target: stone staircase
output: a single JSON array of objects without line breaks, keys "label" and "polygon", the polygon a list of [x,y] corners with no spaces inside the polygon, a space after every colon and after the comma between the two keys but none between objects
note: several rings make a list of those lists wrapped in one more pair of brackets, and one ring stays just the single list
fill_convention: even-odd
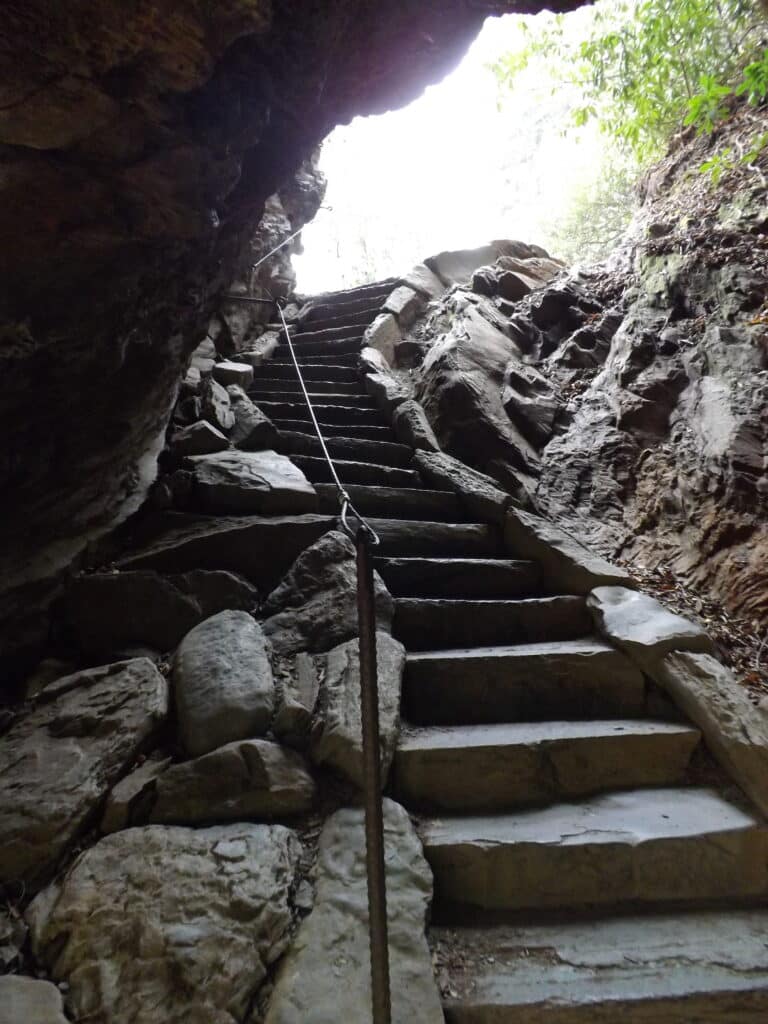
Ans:
[{"label": "stone staircase", "polygon": [[[411,467],[412,449],[397,442],[388,421],[367,394],[356,367],[365,326],[375,318],[392,282],[317,298],[292,337],[329,448],[353,501],[381,537],[375,565],[395,599],[394,633],[408,649],[402,708],[404,724],[390,783],[394,796],[416,816],[435,882],[432,939],[449,1022],[462,1024],[561,1024],[591,1021],[736,1022],[768,1020],[768,914],[750,905],[765,898],[767,837],[762,823],[715,772],[710,786],[697,784],[691,766],[701,735],[656,694],[630,659],[595,637],[583,596],[547,592],[527,552],[506,551],[496,525],[471,521],[454,492],[429,489]],[[321,513],[336,513],[335,494],[284,342],[256,373],[250,395],[280,428],[278,449],[291,457],[318,489]]]}]

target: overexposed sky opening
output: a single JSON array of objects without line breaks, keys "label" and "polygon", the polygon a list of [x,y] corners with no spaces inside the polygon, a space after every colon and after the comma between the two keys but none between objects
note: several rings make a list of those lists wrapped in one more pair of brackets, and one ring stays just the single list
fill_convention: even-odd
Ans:
[{"label": "overexposed sky opening", "polygon": [[[486,65],[519,44],[522,16],[489,18],[458,69],[404,109],[376,117],[356,118],[350,125],[337,128],[324,143],[320,166],[329,179],[325,207],[303,233],[304,255],[294,257],[299,291],[309,294],[403,273],[413,264],[442,249],[478,246],[493,238],[514,238],[548,247],[556,222],[568,207],[576,190],[592,177],[604,156],[605,141],[591,124],[578,135],[562,133],[578,97],[554,90],[548,77],[529,68],[499,108],[497,80]],[[576,31],[587,12],[580,10],[568,16]]]}]

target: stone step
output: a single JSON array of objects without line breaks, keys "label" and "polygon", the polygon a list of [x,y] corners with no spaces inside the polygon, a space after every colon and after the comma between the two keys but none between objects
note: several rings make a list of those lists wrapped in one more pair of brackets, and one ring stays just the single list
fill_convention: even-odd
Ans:
[{"label": "stone step", "polygon": [[[308,316],[300,321],[301,327],[306,328],[310,326],[312,330],[322,330],[355,325],[367,326],[381,313],[381,303],[373,304],[369,300],[364,307],[353,311],[348,309],[346,304],[339,307],[342,311],[339,315],[319,317]],[[352,305],[356,305],[360,302],[353,302]]]},{"label": "stone step", "polygon": [[[318,421],[324,437],[340,437],[387,441],[395,439],[391,427],[382,425],[338,424],[331,424]],[[274,417],[273,422],[282,430],[308,433],[312,436],[316,436],[310,420],[287,419],[282,417]]]},{"label": "stone step", "polygon": [[[326,446],[332,458],[355,462],[369,462],[381,465],[408,468],[414,453],[410,447],[391,441],[387,442],[339,437],[328,437],[326,441]],[[305,432],[285,431],[281,430],[275,448],[283,454],[321,456],[322,450],[318,437]]]},{"label": "stone step", "polygon": [[389,290],[344,300],[338,299],[331,301],[316,300],[299,322],[302,326],[328,319],[342,319],[357,314],[374,310],[376,314],[382,311],[383,304],[388,296],[395,286],[393,285]]},{"label": "stone step", "polygon": [[480,555],[489,555],[497,552],[500,545],[499,535],[495,528],[487,524],[467,523],[450,523],[434,521],[418,521],[371,518],[367,520],[379,537],[381,544],[375,550],[378,557],[420,555],[426,557]]},{"label": "stone step", "polygon": [[438,811],[477,813],[505,811],[518,806],[569,799],[608,790],[645,786],[673,785],[684,780],[691,756],[700,739],[699,731],[686,725],[648,720],[623,719],[619,720],[553,721],[428,728],[409,732],[400,738],[394,761],[394,785],[396,798],[407,805]]},{"label": "stone step", "polygon": [[427,650],[431,648],[446,648],[578,639],[591,633],[593,626],[585,598],[569,595],[511,600],[495,599],[398,598],[395,603],[393,634],[410,650]]},{"label": "stone step", "polygon": [[643,675],[628,658],[614,648],[595,639],[427,651],[408,653],[403,690],[404,715],[413,723],[427,725],[481,724],[527,720],[639,717],[644,715],[646,695]]},{"label": "stone step", "polygon": [[526,561],[497,559],[442,559],[403,558],[399,559],[376,559],[376,567],[391,593],[397,595],[419,597],[494,598],[508,598],[529,596],[536,592],[540,581],[540,574],[537,564]]},{"label": "stone step", "polygon": [[[312,387],[308,387],[308,392],[313,405],[340,405],[348,408],[353,407],[377,411],[378,407],[373,399],[365,394],[358,391],[353,393],[336,393],[320,392]],[[305,402],[303,394],[298,384],[294,387],[278,391],[271,391],[255,388],[249,389],[248,395],[257,405],[264,401],[273,402]]]},{"label": "stone step", "polygon": [[304,301],[312,301],[312,309],[318,304],[340,305],[361,299],[381,296],[386,298],[396,286],[399,279],[392,277],[380,281],[358,286],[352,288],[323,293],[309,297]]},{"label": "stone step", "polygon": [[[336,405],[313,401],[313,407],[319,422],[342,424],[353,424],[378,426],[386,424],[382,413],[374,409],[362,408],[352,405]],[[281,418],[311,422],[306,404],[303,399],[299,402],[263,400],[258,403],[260,409],[268,416],[273,419]]]},{"label": "stone step", "polygon": [[719,900],[765,896],[768,883],[768,831],[756,818],[709,789],[686,787],[636,789],[601,795],[579,802],[555,804],[544,808],[504,814],[448,817],[425,822],[421,830],[425,853],[435,877],[435,903],[433,909],[442,922],[461,920],[468,912],[558,908]]},{"label": "stone step", "polygon": [[[362,384],[359,379],[345,380],[322,380],[305,376],[306,387],[310,394],[326,393],[334,395],[346,395],[367,397]],[[252,386],[247,393],[253,398],[271,393],[290,394],[301,394],[301,386],[295,373],[291,378],[279,377],[271,378],[259,376],[255,378]]]},{"label": "stone step", "polygon": [[308,343],[332,342],[362,337],[363,329],[361,325],[350,325],[325,329],[317,329],[314,324],[307,329],[291,330],[290,337],[295,346],[303,346]]},{"label": "stone step", "polygon": [[[356,367],[347,365],[330,363],[304,363],[302,367],[302,374],[305,380],[340,381],[351,383],[360,383],[360,376]],[[273,360],[269,360],[254,369],[254,382],[261,381],[266,378],[278,378],[293,381],[297,380],[296,371],[292,361],[280,362]]]},{"label": "stone step", "polygon": [[[323,366],[345,366],[357,370],[359,363],[359,348],[352,351],[337,354],[321,354],[314,356],[300,352],[296,353],[298,362],[302,365]],[[270,367],[278,367],[289,366],[296,371],[286,345],[277,345],[275,357],[262,365]]]},{"label": "stone step", "polygon": [[[462,522],[466,516],[455,494],[451,492],[408,488],[398,488],[358,485],[350,485],[347,490],[359,514],[367,516],[449,522]],[[334,484],[315,484],[319,499],[319,511],[330,514],[338,510],[336,490]],[[381,571],[380,566],[393,560],[376,558],[376,567]]]},{"label": "stone step", "polygon": [[[415,471],[372,463],[349,461],[334,458],[333,461],[341,483],[378,485],[393,487],[421,487],[421,479]],[[290,460],[300,468],[311,483],[331,483],[332,477],[326,459],[319,457],[293,454]]]},{"label": "stone step", "polygon": [[445,957],[449,993],[444,1003],[446,1024],[684,1024],[754,1024],[768,1019],[768,909],[751,909],[679,911],[644,915],[638,914],[489,928],[432,929],[430,937],[439,963]]},{"label": "stone step", "polygon": [[[357,336],[339,340],[303,341],[294,345],[294,349],[299,363],[304,359],[311,362],[316,362],[318,357],[330,357],[331,362],[338,362],[339,357],[346,355],[358,355],[362,346],[362,334]],[[286,343],[282,342],[275,349],[275,357],[282,361],[291,357]]]}]

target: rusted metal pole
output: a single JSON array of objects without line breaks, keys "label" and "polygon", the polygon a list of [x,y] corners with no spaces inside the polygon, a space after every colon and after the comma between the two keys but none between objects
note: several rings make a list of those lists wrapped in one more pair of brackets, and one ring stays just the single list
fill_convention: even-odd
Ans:
[{"label": "rusted metal pole", "polygon": [[358,614],[364,780],[366,853],[368,892],[373,1024],[391,1024],[391,1007],[383,818],[379,725],[379,707],[376,648],[376,616],[371,548],[372,533],[362,522],[356,532]]}]

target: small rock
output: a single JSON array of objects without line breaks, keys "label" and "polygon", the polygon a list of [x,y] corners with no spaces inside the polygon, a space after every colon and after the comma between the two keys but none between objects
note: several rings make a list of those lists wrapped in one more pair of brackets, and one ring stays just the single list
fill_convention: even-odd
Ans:
[{"label": "small rock", "polygon": [[224,611],[198,624],[182,641],[174,659],[173,674],[175,702],[181,740],[185,750],[192,756],[202,755],[235,740],[263,736],[269,727],[274,705],[274,682],[261,627],[243,611]]},{"label": "small rock", "polygon": [[0,976],[0,1024],[69,1024],[63,1012],[62,996],[58,988],[51,982],[18,975]]},{"label": "small rock", "polygon": [[293,816],[309,809],[315,797],[315,785],[304,760],[298,753],[266,740],[247,740],[230,743],[194,760],[172,766],[158,778],[155,787],[156,799],[148,820],[154,823],[190,825],[248,819],[273,819]]},{"label": "small rock", "polygon": [[205,338],[192,353],[190,360],[190,368],[197,370],[203,378],[207,376],[211,373],[216,360],[218,356],[214,345],[210,338]]},{"label": "small rock", "polygon": [[180,457],[209,454],[229,448],[229,443],[225,435],[205,420],[200,420],[175,432],[172,437],[169,447],[171,452],[175,456]]},{"label": "small rock", "polygon": [[101,822],[101,831],[106,834],[118,831],[131,825],[145,821],[154,798],[154,782],[171,763],[171,758],[148,758],[143,764],[117,783],[109,793]]},{"label": "small rock", "polygon": [[235,424],[235,418],[231,408],[230,398],[223,386],[211,378],[207,378],[201,385],[200,394],[200,415],[219,430],[228,433]]},{"label": "small rock", "polygon": [[221,512],[258,512],[264,514],[299,513],[313,511],[317,508],[318,501],[316,492],[301,470],[286,456],[268,449],[263,451],[227,451],[208,456],[198,456],[190,460],[194,468],[194,493],[206,510]]},{"label": "small rock", "polygon": [[225,386],[232,385],[237,385],[246,390],[252,384],[254,374],[253,367],[247,363],[230,361],[225,361],[216,364],[212,371],[214,380]]}]

